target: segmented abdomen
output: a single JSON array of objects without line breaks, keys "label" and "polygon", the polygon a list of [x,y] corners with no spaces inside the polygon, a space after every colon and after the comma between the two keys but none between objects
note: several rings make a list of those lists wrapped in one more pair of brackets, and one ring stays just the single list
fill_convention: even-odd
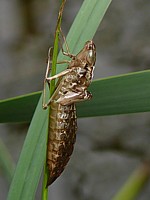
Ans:
[{"label": "segmented abdomen", "polygon": [[53,102],[52,101],[51,106],[50,122],[49,133],[48,142],[47,159],[47,163],[49,171],[48,185],[50,185],[56,178],[60,176],[60,175],[63,171],[72,153],[76,137],[77,124],[76,113],[76,109],[74,104],[63,106],[57,103]]}]

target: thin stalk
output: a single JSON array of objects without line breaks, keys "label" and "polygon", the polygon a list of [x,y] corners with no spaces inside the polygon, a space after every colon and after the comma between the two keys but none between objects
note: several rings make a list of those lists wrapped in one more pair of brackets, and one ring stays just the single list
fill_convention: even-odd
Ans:
[{"label": "thin stalk", "polygon": [[9,184],[11,183],[14,173],[15,169],[15,163],[11,156],[11,155],[8,150],[8,149],[5,145],[1,139],[0,140],[0,164],[1,172],[3,172],[4,173]]},{"label": "thin stalk", "polygon": [[[66,2],[66,0],[62,0],[61,5],[59,11],[57,22],[55,33],[54,39],[54,43],[53,47],[54,46],[53,50],[52,65],[51,76],[55,75],[56,73],[56,68],[57,60],[59,45],[59,37],[61,24],[63,11],[64,10],[64,6]],[[48,198],[48,189],[47,184],[49,173],[47,166],[47,163],[45,159],[44,174],[43,184],[42,193],[42,200],[47,200]],[[50,97],[53,93],[55,88],[55,80],[52,80],[50,86]],[[49,131],[48,129],[47,137],[47,141],[48,141],[48,137]],[[49,116],[50,114],[50,106],[49,108]],[[48,125],[50,122],[49,120],[49,122]]]},{"label": "thin stalk", "polygon": [[149,179],[150,177],[150,163],[148,162],[146,162],[141,166],[132,174],[124,185],[120,190],[113,198],[112,200],[135,200],[138,195],[142,189]]}]

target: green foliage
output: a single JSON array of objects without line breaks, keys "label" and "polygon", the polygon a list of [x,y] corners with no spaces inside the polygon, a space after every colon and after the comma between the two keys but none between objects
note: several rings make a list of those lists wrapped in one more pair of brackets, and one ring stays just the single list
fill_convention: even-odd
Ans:
[{"label": "green foliage", "polygon": [[149,178],[150,172],[150,167],[149,163],[146,163],[145,161],[145,163],[133,172],[132,174],[124,185],[120,190],[113,198],[112,200],[131,200],[136,199],[137,195],[138,197],[139,192],[141,189],[147,182]]},{"label": "green foliage", "polygon": [[0,119],[0,123],[19,123],[30,122],[32,118],[34,112],[39,100],[41,93],[42,92],[38,92],[34,93],[20,96],[18,97],[10,98],[5,100],[1,100],[0,103],[0,114],[1,112]]},{"label": "green foliage", "polygon": [[15,167],[15,163],[14,163],[12,158],[9,152],[8,151],[7,147],[5,146],[1,139],[0,140],[0,167],[4,173],[6,177],[8,182],[10,183],[12,179],[14,172]]},{"label": "green foliage", "polygon": [[[84,102],[77,104],[77,113],[78,117],[91,117],[109,115],[124,114],[131,113],[146,112],[150,111],[150,86],[149,82],[150,78],[150,70],[146,70],[144,71],[136,72],[123,75],[115,76],[93,81],[89,89],[93,95],[92,100]],[[42,92],[38,92],[14,98],[3,101],[0,104],[0,110],[2,114],[0,117],[0,122],[30,122],[33,113]],[[26,109],[28,107],[31,109]]]},{"label": "green foliage", "polygon": [[[16,169],[12,182],[8,196],[8,200],[15,200],[19,199],[26,200],[34,199],[35,194],[43,166],[44,160],[45,160],[46,150],[47,127],[48,123],[48,111],[43,111],[41,99],[40,99],[34,115],[25,141],[23,147]],[[67,39],[71,52],[75,52],[79,50],[83,45],[84,41],[91,39],[94,35],[103,16],[109,5],[112,0],[95,0],[91,1],[89,0],[85,0],[68,35]],[[62,55],[60,54],[58,58],[60,60],[62,60]],[[5,104],[4,100],[2,103]]]}]

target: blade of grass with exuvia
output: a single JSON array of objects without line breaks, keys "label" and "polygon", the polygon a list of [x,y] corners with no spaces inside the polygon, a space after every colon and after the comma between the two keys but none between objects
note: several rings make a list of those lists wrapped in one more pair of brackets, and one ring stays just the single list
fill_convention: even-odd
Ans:
[{"label": "blade of grass with exuvia", "polygon": [[[27,200],[34,199],[36,189],[38,184],[42,169],[45,158],[46,147],[47,131],[48,115],[48,111],[43,111],[42,107],[42,103],[41,98],[34,115],[30,126],[28,132],[21,154],[18,162],[14,177],[9,191],[8,198],[10,200],[20,200],[20,199],[24,200],[29,199]],[[76,37],[74,39],[72,35],[69,35],[67,38],[71,46],[71,50],[77,48],[75,44],[78,43],[80,49],[82,41],[85,41],[88,37],[88,39],[93,37],[104,14],[107,9],[109,4],[110,4],[111,0],[95,0],[91,1],[89,0],[85,0],[76,19],[76,20],[71,29]],[[82,35],[80,36],[81,32],[78,29],[78,22],[82,25],[83,30],[82,31]],[[84,13],[84,17],[82,21],[82,13]],[[62,60],[60,55],[57,59]],[[93,23],[91,28],[91,18]],[[86,38],[83,37],[85,32]],[[100,10],[97,9],[98,6]],[[89,31],[89,36],[87,35]],[[94,14],[97,12],[97,15]],[[73,43],[72,45],[71,40]],[[90,22],[89,20],[90,17]]]},{"label": "blade of grass with exuvia", "polygon": [[78,104],[77,111],[77,116],[84,117],[90,117],[110,115],[123,114],[133,113],[146,112],[150,111],[150,86],[149,82],[150,78],[150,70],[146,70],[144,71],[136,72],[122,75],[105,78],[101,79],[102,80],[97,80],[92,84],[91,85],[89,89],[92,93],[93,97],[91,101],[87,101],[83,103]]},{"label": "blade of grass with exuvia", "polygon": [[[150,86],[149,82],[150,78],[150,70],[143,70],[145,71],[134,72],[126,74],[109,77],[93,81],[89,89],[92,94],[93,94],[93,98],[89,101],[87,101],[77,104],[77,117],[92,117],[108,115],[126,114],[130,113],[149,112],[150,110]],[[4,101],[0,105],[0,111],[4,117],[0,116],[0,121],[5,122],[23,122],[25,121],[30,122],[34,109],[36,106],[37,102],[40,98],[41,92],[29,94],[21,96]],[[5,108],[8,108],[8,117],[5,113]],[[28,111],[26,108],[29,104],[30,109]],[[35,101],[33,104],[33,100]]]},{"label": "blade of grass with exuvia", "polygon": [[[54,40],[53,54],[52,63],[51,72],[51,76],[54,76],[56,73],[56,68],[58,52],[59,44],[59,37],[61,26],[62,16],[64,8],[66,1],[67,0],[62,0],[62,1],[59,11],[57,22],[55,33]],[[48,189],[47,184],[49,173],[47,166],[47,161],[45,158],[44,171],[43,183],[42,192],[42,200],[47,200],[48,198]],[[53,93],[53,92],[55,89],[55,80],[52,80],[50,86],[49,90],[50,94],[49,96],[51,97]],[[48,139],[48,134],[50,134],[48,129],[47,136],[47,141]],[[50,107],[49,106],[49,116],[51,111]],[[47,122],[50,123],[50,121]],[[49,128],[49,125],[48,126]]]}]

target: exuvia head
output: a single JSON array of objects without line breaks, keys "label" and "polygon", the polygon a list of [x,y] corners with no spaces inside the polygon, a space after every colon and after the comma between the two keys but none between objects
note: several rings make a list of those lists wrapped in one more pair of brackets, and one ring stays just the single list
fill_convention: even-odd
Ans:
[{"label": "exuvia head", "polygon": [[94,65],[96,60],[96,47],[93,41],[91,40],[90,40],[86,42],[85,45],[85,49],[87,52],[87,62]]}]

